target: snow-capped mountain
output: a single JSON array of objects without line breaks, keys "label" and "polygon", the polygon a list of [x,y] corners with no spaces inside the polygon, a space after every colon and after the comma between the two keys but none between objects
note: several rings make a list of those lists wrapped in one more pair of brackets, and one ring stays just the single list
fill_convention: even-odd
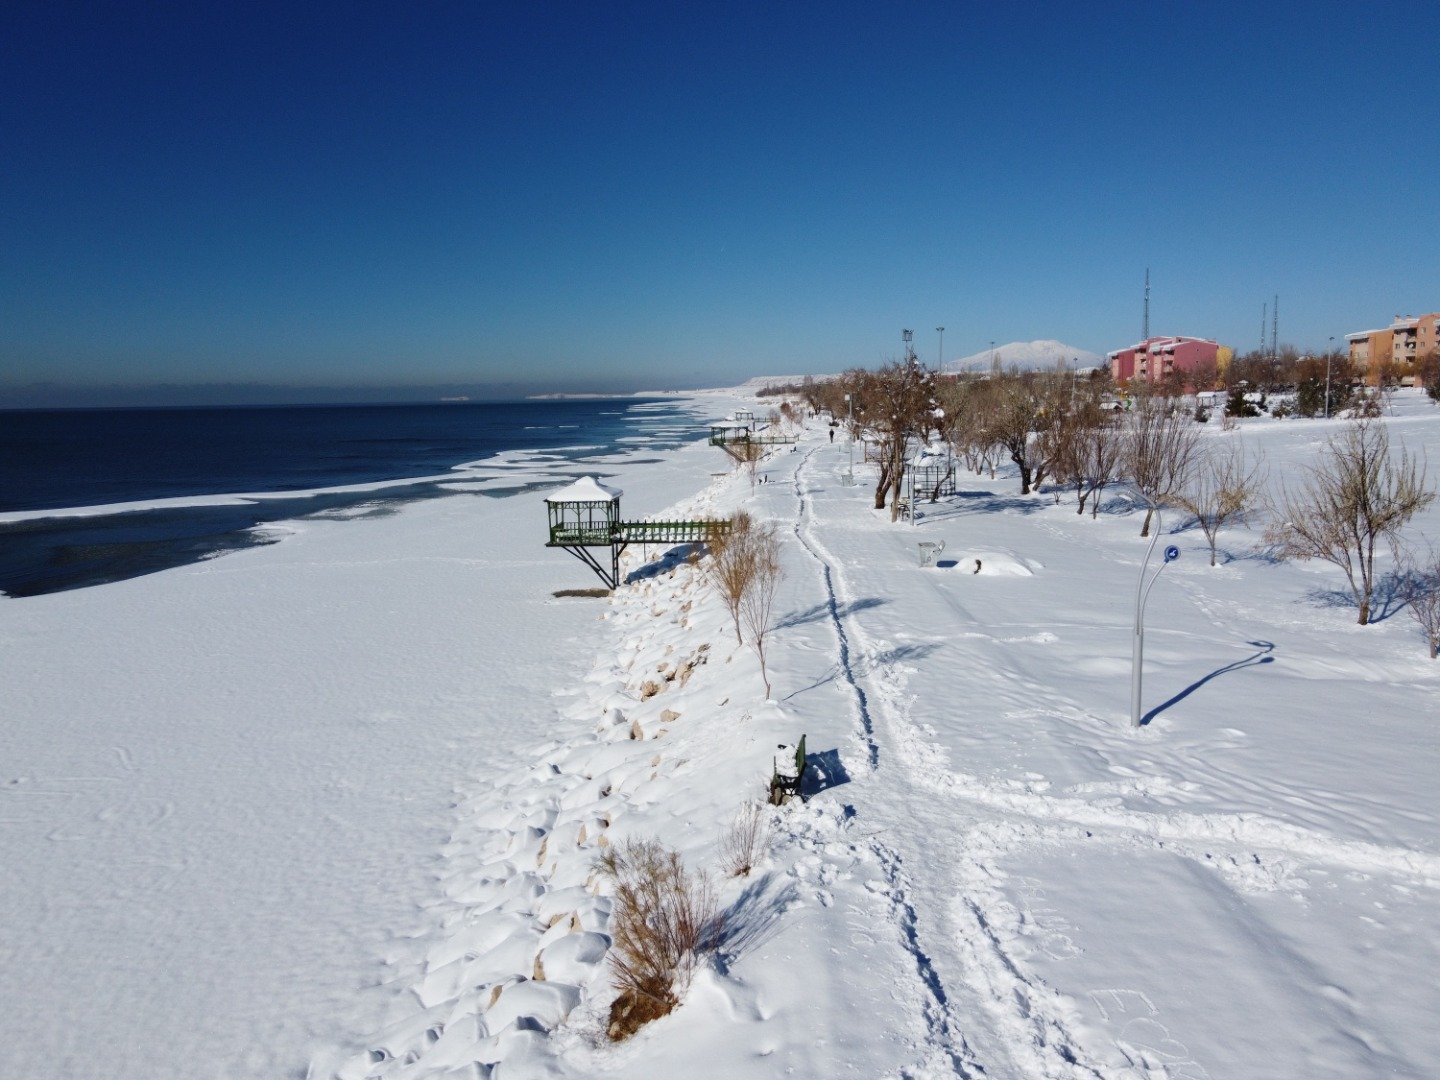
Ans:
[{"label": "snow-capped mountain", "polygon": [[988,371],[997,357],[1003,369],[1038,370],[1052,369],[1060,362],[1067,368],[1083,368],[1100,366],[1105,363],[1104,358],[1096,353],[1065,344],[1057,340],[1045,339],[1026,342],[1012,342],[996,346],[992,353],[990,349],[944,364],[944,370],[948,372]]}]

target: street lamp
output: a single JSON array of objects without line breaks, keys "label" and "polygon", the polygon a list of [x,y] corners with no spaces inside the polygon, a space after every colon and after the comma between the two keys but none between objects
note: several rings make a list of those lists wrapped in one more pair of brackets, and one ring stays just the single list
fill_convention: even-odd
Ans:
[{"label": "street lamp", "polygon": [[938,326],[936,329],[939,336],[939,343],[937,359],[937,373],[943,366],[943,340],[944,326]]},{"label": "street lamp", "polygon": [[1330,414],[1331,374],[1331,364],[1334,352],[1334,336],[1329,337],[1329,348],[1327,352],[1325,403],[1324,416],[1328,421]]},{"label": "street lamp", "polygon": [[853,406],[853,393],[846,393],[845,398],[848,408],[848,422],[847,427],[849,436],[847,444],[848,448],[848,463],[845,481],[846,486],[853,486],[853,457],[854,435]]},{"label": "street lamp", "polygon": [[1131,710],[1132,728],[1138,730],[1141,725],[1141,696],[1144,640],[1143,616],[1150,590],[1166,565],[1178,558],[1180,553],[1178,547],[1171,545],[1165,549],[1163,562],[1146,585],[1145,576],[1151,555],[1161,532],[1161,511],[1155,508],[1155,530],[1141,566],[1136,595],[1132,644],[1132,669]]}]

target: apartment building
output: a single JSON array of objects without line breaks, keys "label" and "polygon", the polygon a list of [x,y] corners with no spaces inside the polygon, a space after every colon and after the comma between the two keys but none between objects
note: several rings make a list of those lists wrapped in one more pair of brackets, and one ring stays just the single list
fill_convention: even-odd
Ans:
[{"label": "apartment building", "polygon": [[1108,353],[1112,377],[1116,383],[1123,383],[1135,378],[1149,382],[1158,381],[1175,372],[1186,373],[1199,368],[1213,368],[1219,365],[1222,347],[1212,340],[1187,337],[1153,337],[1127,348]]},{"label": "apartment building", "polygon": [[1410,365],[1418,358],[1440,349],[1440,311],[1417,316],[1396,316],[1390,325],[1383,329],[1369,330],[1346,335],[1351,361],[1362,367],[1367,366],[1375,359],[1388,358],[1392,363],[1402,367]]}]

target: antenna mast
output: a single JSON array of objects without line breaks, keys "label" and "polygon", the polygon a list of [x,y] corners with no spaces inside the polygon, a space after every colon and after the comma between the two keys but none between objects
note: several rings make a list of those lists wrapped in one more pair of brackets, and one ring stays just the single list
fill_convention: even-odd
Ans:
[{"label": "antenna mast", "polygon": [[1259,352],[1262,356],[1266,351],[1266,326],[1268,319],[1268,304],[1262,304],[1262,314],[1260,340]]},{"label": "antenna mast", "polygon": [[1273,359],[1278,356],[1278,293],[1274,299],[1272,311],[1271,350],[1271,358]]},{"label": "antenna mast", "polygon": [[1142,341],[1146,341],[1150,338],[1149,321],[1149,306],[1150,290],[1149,271],[1147,266],[1145,274],[1145,281],[1143,315],[1142,334]]}]

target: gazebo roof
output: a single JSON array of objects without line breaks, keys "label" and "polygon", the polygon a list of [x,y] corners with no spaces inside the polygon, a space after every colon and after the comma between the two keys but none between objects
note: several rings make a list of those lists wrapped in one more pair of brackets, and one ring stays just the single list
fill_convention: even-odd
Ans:
[{"label": "gazebo roof", "polygon": [[709,425],[714,430],[736,430],[741,429],[748,430],[750,426],[746,423],[732,418],[713,422]]},{"label": "gazebo roof", "polygon": [[564,488],[545,497],[546,503],[599,502],[607,502],[616,500],[624,493],[620,490],[600,483],[595,477],[583,476]]},{"label": "gazebo roof", "polygon": [[943,451],[930,447],[919,449],[910,462],[912,466],[919,468],[934,467],[948,464]]}]

